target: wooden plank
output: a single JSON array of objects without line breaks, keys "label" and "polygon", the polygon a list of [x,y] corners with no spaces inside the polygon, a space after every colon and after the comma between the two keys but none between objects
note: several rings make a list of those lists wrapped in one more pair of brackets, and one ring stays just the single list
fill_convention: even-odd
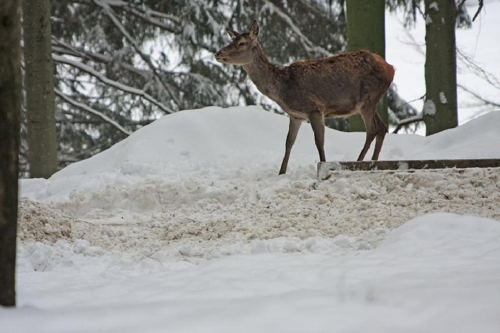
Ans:
[{"label": "wooden plank", "polygon": [[341,171],[364,171],[387,170],[400,170],[398,171],[411,170],[440,169],[453,168],[461,169],[468,168],[500,168],[500,159],[480,159],[472,160],[462,159],[460,160],[415,160],[393,161],[372,161],[350,162],[319,162],[317,168],[319,180],[327,179],[330,172]]}]

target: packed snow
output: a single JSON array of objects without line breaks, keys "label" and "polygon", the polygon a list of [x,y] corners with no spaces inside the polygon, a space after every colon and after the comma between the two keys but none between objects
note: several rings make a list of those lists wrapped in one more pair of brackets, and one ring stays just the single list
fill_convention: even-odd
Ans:
[{"label": "packed snow", "polygon": [[[5,332],[413,332],[498,332],[500,328],[500,206],[500,169],[353,172],[339,171],[326,181],[316,180],[317,152],[309,124],[302,125],[285,177],[276,175],[283,155],[288,119],[254,107],[219,108],[213,107],[167,115],[99,155],[65,168],[47,180],[37,179],[21,180],[20,230],[18,256],[18,309],[0,309],[0,321]],[[493,112],[453,129],[426,138],[416,135],[387,135],[381,159],[500,158],[500,112]],[[344,133],[326,129],[326,153],[328,160],[355,160],[364,142],[363,133]]]}]

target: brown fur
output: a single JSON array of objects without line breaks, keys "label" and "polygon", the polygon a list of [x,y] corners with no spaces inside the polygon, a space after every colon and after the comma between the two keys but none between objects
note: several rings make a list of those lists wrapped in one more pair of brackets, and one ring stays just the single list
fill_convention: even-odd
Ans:
[{"label": "brown fur", "polygon": [[367,136],[365,144],[358,158],[363,159],[372,142],[376,137],[376,145],[372,159],[377,160],[387,131],[387,127],[376,112],[376,106],[385,94],[394,77],[394,68],[381,57],[366,50],[344,53],[321,59],[299,61],[283,68],[270,63],[257,40],[258,26],[254,20],[249,33],[241,34],[231,30],[233,41],[215,55],[218,62],[241,65],[260,92],[272,99],[290,116],[290,126],[287,138],[285,155],[279,174],[286,173],[289,155],[302,120],[309,120],[315,134],[315,140],[321,161],[325,161],[324,150],[324,118],[344,117],[360,113],[365,124]]}]

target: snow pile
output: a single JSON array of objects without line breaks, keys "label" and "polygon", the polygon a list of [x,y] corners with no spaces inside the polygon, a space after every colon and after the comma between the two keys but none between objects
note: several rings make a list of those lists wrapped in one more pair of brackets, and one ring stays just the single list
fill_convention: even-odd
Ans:
[{"label": "snow pile", "polygon": [[70,239],[73,219],[63,213],[59,210],[43,204],[24,199],[20,199],[19,206],[18,229],[18,236],[21,240],[25,241],[48,242],[53,243],[60,239]]},{"label": "snow pile", "polygon": [[[174,181],[184,178],[237,179],[244,177],[259,179],[273,177],[278,171],[284,151],[284,143],[288,128],[288,118],[264,111],[258,107],[236,107],[226,109],[212,107],[203,109],[183,111],[163,118],[143,128],[111,148],[87,160],[71,165],[54,175],[49,181],[31,180],[22,182],[22,195],[36,200],[66,200],[72,191],[88,192],[109,185],[117,186],[155,176]],[[492,142],[500,142],[500,133],[497,129],[500,122],[500,112],[492,112],[458,128],[427,137],[415,135],[387,135],[379,158],[383,160],[409,160],[418,159],[489,158],[500,157],[500,149],[492,148]],[[291,178],[312,177],[318,158],[311,127],[304,123],[299,133],[289,164]],[[366,138],[363,133],[345,133],[327,129],[325,135],[325,151],[328,160],[356,160]]]},{"label": "snow pile", "polygon": [[[304,125],[294,148],[289,176],[277,176],[287,129],[287,118],[266,112],[256,107],[226,109],[214,108],[186,111],[165,117],[135,133],[129,138],[97,156],[70,166],[47,180],[23,180],[22,194],[49,204],[77,220],[73,225],[73,239],[84,239],[105,250],[128,251],[132,249],[152,253],[159,260],[187,260],[195,262],[227,255],[270,252],[293,252],[335,254],[375,247],[388,231],[398,227],[410,219],[436,210],[499,219],[500,186],[498,170],[474,169],[457,172],[452,170],[409,172],[337,173],[327,181],[319,182],[315,179],[317,153],[310,126]],[[452,130],[426,138],[414,135],[388,135],[382,154],[385,159],[500,157],[500,151],[492,149],[491,142],[500,142],[496,124],[500,124],[500,113],[492,113]],[[327,129],[327,153],[342,160],[357,155],[364,141],[363,133],[343,133]]]},{"label": "snow pile", "polygon": [[[195,262],[227,255],[270,252],[294,252],[334,254],[375,247],[388,231],[400,226],[409,219],[436,211],[476,215],[500,220],[500,172],[493,169],[448,170],[442,171],[353,173],[347,172],[334,174],[328,181],[318,182],[315,177],[315,161],[317,154],[310,125],[304,124],[293,151],[294,160],[287,176],[277,176],[287,128],[287,118],[254,107],[225,109],[214,108],[186,111],[165,117],[135,133],[129,138],[97,156],[70,166],[47,180],[26,180],[22,182],[23,195],[42,200],[38,205],[48,203],[77,220],[73,225],[73,239],[84,239],[105,250],[140,250],[154,255],[159,260],[187,260]],[[492,113],[454,129],[426,138],[414,135],[388,135],[382,157],[387,159],[500,157],[500,150],[493,149],[491,142],[500,142],[500,132],[496,129],[500,121],[500,113]],[[364,141],[363,133],[343,133],[327,129],[328,155],[345,159],[356,156]]]}]

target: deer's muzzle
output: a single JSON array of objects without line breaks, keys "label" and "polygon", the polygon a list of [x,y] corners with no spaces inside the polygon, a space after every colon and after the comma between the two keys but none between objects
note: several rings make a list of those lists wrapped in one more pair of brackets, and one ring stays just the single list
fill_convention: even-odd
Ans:
[{"label": "deer's muzzle", "polygon": [[220,62],[224,62],[228,60],[228,58],[223,55],[222,51],[217,51],[219,52],[215,53],[215,57],[216,61]]}]

